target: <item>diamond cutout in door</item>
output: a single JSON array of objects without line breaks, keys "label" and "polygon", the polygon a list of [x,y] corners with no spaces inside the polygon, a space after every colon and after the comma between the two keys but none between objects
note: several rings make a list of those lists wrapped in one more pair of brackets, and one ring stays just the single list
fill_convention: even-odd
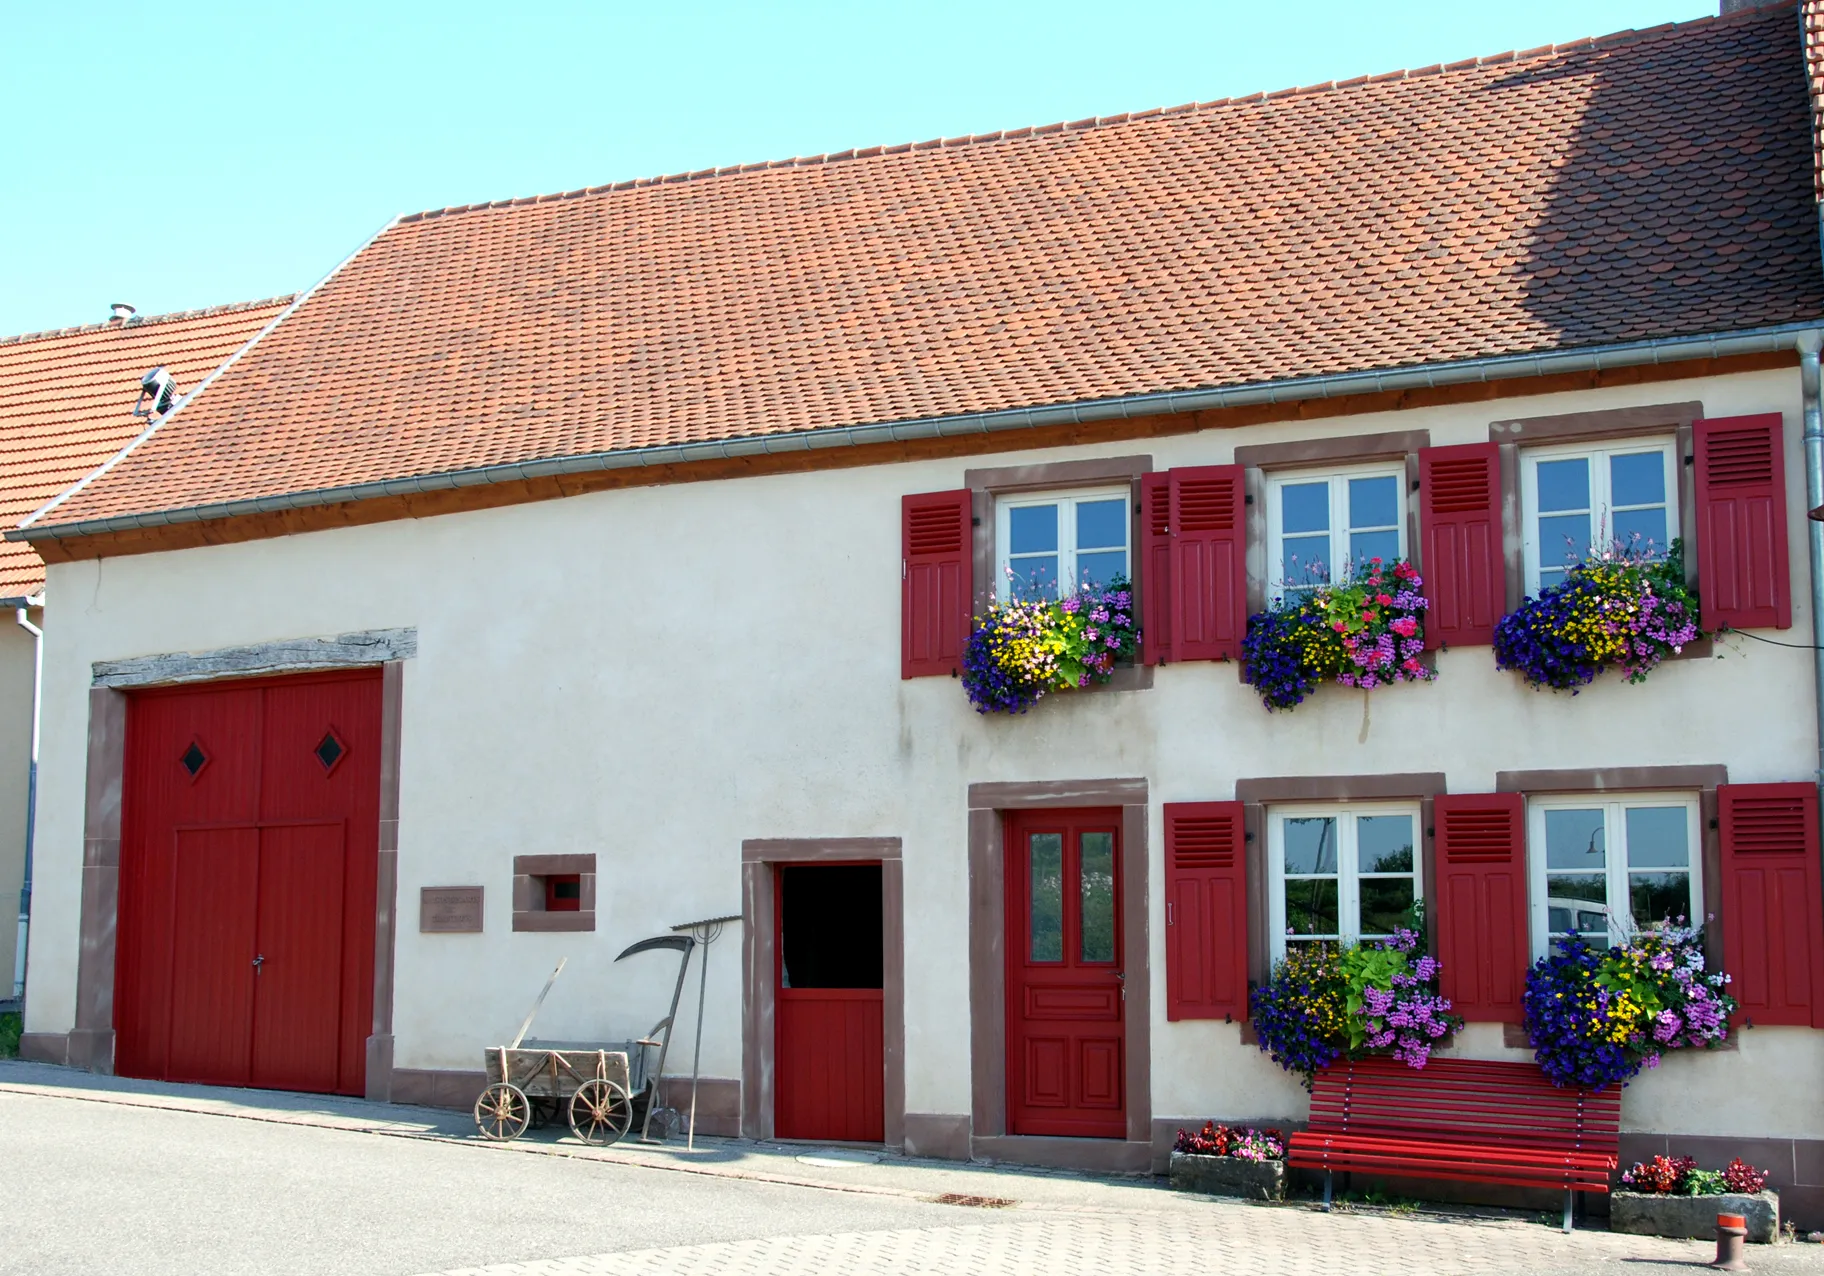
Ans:
[{"label": "diamond cutout in door", "polygon": [[346,753],[346,749],[333,730],[326,733],[313,752],[324,768],[326,774],[333,771],[338,763]]},{"label": "diamond cutout in door", "polygon": [[191,778],[195,779],[208,761],[208,756],[194,739],[179,759]]}]

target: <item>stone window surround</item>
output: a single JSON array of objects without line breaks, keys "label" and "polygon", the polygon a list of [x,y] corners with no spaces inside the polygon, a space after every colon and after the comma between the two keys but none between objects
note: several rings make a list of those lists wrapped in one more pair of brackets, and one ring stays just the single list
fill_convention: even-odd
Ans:
[{"label": "stone window surround", "polygon": [[777,954],[775,870],[779,867],[878,861],[882,871],[883,951],[883,1143],[889,1147],[903,1147],[907,1141],[904,986],[905,980],[904,886],[901,839],[894,837],[836,837],[828,838],[748,839],[742,842],[743,951],[743,1054],[739,1130],[744,1139],[773,1140],[776,1040],[776,988]]},{"label": "stone window surround", "polygon": [[[973,586],[976,604],[982,605],[994,594],[996,582],[995,497],[1010,493],[1129,484],[1131,499],[1129,538],[1130,576],[1134,594],[1134,615],[1139,616],[1146,584],[1139,566],[1142,527],[1141,477],[1153,471],[1153,458],[1147,454],[965,470],[963,485],[971,491]],[[1137,690],[1153,686],[1154,666],[1145,664],[1118,667],[1108,683],[1092,683],[1086,690]]]},{"label": "stone window surround", "polygon": [[[969,940],[971,1115],[908,1117],[908,1153],[1120,1172],[1146,1171],[1154,1167],[1154,1134],[1151,1108],[1150,975],[1148,915],[1148,782],[1143,778],[976,783],[968,787]],[[1011,1135],[1007,1131],[1004,817],[1016,810],[1113,806],[1122,809],[1122,910],[1125,1017],[1126,1138],[1122,1140]]]},{"label": "stone window surround", "polygon": [[[597,865],[595,853],[519,855],[514,856],[512,928],[515,932],[565,932],[594,931],[596,926]],[[549,876],[578,875],[580,882],[580,898],[577,910],[547,911],[545,881]]]},{"label": "stone window surround", "polygon": [[115,1066],[114,985],[128,689],[184,682],[379,666],[382,676],[381,741],[372,1030],[366,1041],[365,1098],[388,1102],[394,1089],[393,1030],[400,756],[405,658],[416,653],[416,633],[408,629],[341,636],[95,664],[90,692],[75,1021],[69,1033],[29,1033],[22,1035],[20,1056],[111,1075]]}]

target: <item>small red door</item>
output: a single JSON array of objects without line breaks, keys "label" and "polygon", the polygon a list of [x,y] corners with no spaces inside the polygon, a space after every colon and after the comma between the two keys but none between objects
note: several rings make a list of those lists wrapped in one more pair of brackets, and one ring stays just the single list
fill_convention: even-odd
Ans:
[{"label": "small red door", "polygon": [[1007,829],[1007,1056],[1009,1132],[1016,1134],[1121,1138],[1126,1137],[1124,1005],[1120,911],[1120,814],[1119,810],[1027,811],[1009,817]]},{"label": "small red door", "polygon": [[379,784],[380,680],[377,670],[222,683],[136,693],[128,705],[116,977],[116,1068],[123,1076],[357,1094],[364,1091],[366,1038],[371,1029]]},{"label": "small red door", "polygon": [[883,914],[879,863],[847,865],[778,866],[775,875],[776,997],[774,1134],[781,1138],[853,1142],[884,1141]]}]

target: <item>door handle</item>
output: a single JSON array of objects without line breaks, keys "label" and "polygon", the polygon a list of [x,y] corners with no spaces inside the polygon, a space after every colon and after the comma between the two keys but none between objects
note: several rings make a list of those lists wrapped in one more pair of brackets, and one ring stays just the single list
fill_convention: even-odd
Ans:
[{"label": "door handle", "polygon": [[265,960],[263,954],[259,954],[253,959],[252,963],[257,975]]},{"label": "door handle", "polygon": [[1125,1002],[1125,971],[1115,971],[1115,976],[1119,982],[1120,996],[1120,1001]]}]

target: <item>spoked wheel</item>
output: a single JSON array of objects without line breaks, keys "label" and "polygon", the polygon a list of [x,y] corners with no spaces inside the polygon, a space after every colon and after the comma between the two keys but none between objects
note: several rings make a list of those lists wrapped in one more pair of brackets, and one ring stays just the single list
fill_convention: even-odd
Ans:
[{"label": "spoked wheel", "polygon": [[516,1138],[525,1131],[531,1119],[531,1104],[525,1092],[509,1082],[495,1082],[486,1088],[475,1104],[474,1115],[478,1129],[482,1136],[490,1140],[505,1141]]},{"label": "spoked wheel", "polygon": [[570,1100],[569,1117],[572,1132],[581,1140],[592,1145],[602,1146],[614,1143],[626,1134],[632,1124],[633,1108],[631,1099],[625,1090],[614,1081],[598,1078],[583,1082]]}]

